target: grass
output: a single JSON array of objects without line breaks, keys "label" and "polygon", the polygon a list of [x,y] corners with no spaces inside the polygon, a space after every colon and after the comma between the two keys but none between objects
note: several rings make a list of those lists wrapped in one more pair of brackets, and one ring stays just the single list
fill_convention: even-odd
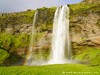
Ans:
[{"label": "grass", "polygon": [[99,61],[100,57],[100,49],[88,47],[86,47],[84,51],[83,49],[83,52],[81,54],[77,54],[75,59],[78,60],[79,60],[83,61],[88,62],[92,65],[100,65],[100,59]]},{"label": "grass", "polygon": [[71,14],[70,18],[72,21],[75,17],[82,16],[86,16],[91,13],[94,13],[99,15],[100,11],[100,8],[97,7],[100,7],[100,4],[98,2],[94,3],[86,3],[80,2],[82,3],[75,4],[71,4],[69,5],[70,11],[70,16]]},{"label": "grass", "polygon": [[[0,75],[9,75],[7,74],[12,75],[99,75],[100,73],[100,66],[96,67],[88,66],[88,65],[74,64],[64,64],[62,65],[55,65],[41,66],[19,66],[5,67],[0,67]],[[88,73],[89,72],[91,73]],[[96,72],[98,73],[95,73]]]}]

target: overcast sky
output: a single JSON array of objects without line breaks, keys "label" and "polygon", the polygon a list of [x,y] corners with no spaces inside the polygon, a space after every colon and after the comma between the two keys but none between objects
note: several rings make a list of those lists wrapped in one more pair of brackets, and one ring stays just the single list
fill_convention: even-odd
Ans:
[{"label": "overcast sky", "polygon": [[63,5],[68,4],[78,3],[79,2],[83,0],[0,0],[0,12],[14,12],[23,11],[29,9],[35,9],[43,7],[50,7]]}]

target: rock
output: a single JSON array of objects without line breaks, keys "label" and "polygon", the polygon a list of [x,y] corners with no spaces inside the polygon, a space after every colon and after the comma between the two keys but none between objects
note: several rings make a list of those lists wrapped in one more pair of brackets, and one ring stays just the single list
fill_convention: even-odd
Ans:
[{"label": "rock", "polygon": [[93,37],[89,38],[82,42],[77,45],[81,46],[85,46],[96,47],[100,48],[100,36],[95,36],[97,37]]},{"label": "rock", "polygon": [[97,45],[100,45],[100,36],[95,36],[97,37],[92,37],[87,39],[87,41],[89,41]]},{"label": "rock", "polygon": [[[75,23],[71,23],[71,26],[70,25],[71,31],[70,30],[72,41],[73,42],[74,42],[80,46],[87,46],[85,45],[91,46],[95,46],[99,45],[100,41],[99,42],[100,38],[99,40],[100,33],[100,29],[96,24],[98,20],[99,19],[100,19],[99,15],[92,13],[89,14],[89,15],[85,17],[83,16],[82,16],[80,21],[81,21],[82,24],[78,23],[80,22]],[[71,27],[72,25],[74,27]],[[78,19],[77,17],[76,19]]]},{"label": "rock", "polygon": [[19,28],[19,32],[22,33],[31,33],[32,29],[32,24],[25,24],[21,25],[21,27]]}]

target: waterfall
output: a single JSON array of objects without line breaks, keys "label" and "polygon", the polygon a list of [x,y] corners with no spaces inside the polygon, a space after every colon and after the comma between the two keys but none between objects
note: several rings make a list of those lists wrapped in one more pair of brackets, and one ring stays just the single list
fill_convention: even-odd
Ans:
[{"label": "waterfall", "polygon": [[52,39],[52,46],[51,55],[50,59],[49,64],[60,64],[67,63],[69,59],[70,61],[71,57],[71,54],[72,56],[71,49],[70,41],[69,30],[69,9],[67,5],[63,5],[65,6],[59,7],[57,8],[55,13],[54,20],[53,30]]},{"label": "waterfall", "polygon": [[53,28],[52,39],[52,47],[50,55],[50,59],[49,62],[45,62],[44,60],[35,60],[35,56],[34,58],[35,52],[33,51],[34,39],[34,35],[36,35],[35,27],[36,21],[38,15],[38,11],[37,10],[34,16],[32,30],[32,34],[30,42],[29,55],[27,57],[26,65],[39,65],[54,64],[59,64],[70,63],[71,57],[72,57],[71,46],[70,40],[69,25],[69,9],[67,5],[63,5],[65,6],[59,7],[57,8],[55,13],[54,20]]},{"label": "waterfall", "polygon": [[25,65],[26,64],[27,65],[31,65],[32,64],[33,56],[33,51],[32,53],[34,42],[34,35],[36,35],[35,27],[38,14],[38,11],[36,11],[34,15],[32,28],[31,40],[30,41],[29,53],[27,57]]}]

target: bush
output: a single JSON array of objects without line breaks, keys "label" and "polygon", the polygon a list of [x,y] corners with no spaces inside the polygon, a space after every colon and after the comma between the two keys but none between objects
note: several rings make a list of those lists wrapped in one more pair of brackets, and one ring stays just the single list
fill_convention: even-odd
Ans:
[{"label": "bush", "polygon": [[0,64],[4,64],[2,63],[9,57],[9,53],[2,49],[0,49]]}]

